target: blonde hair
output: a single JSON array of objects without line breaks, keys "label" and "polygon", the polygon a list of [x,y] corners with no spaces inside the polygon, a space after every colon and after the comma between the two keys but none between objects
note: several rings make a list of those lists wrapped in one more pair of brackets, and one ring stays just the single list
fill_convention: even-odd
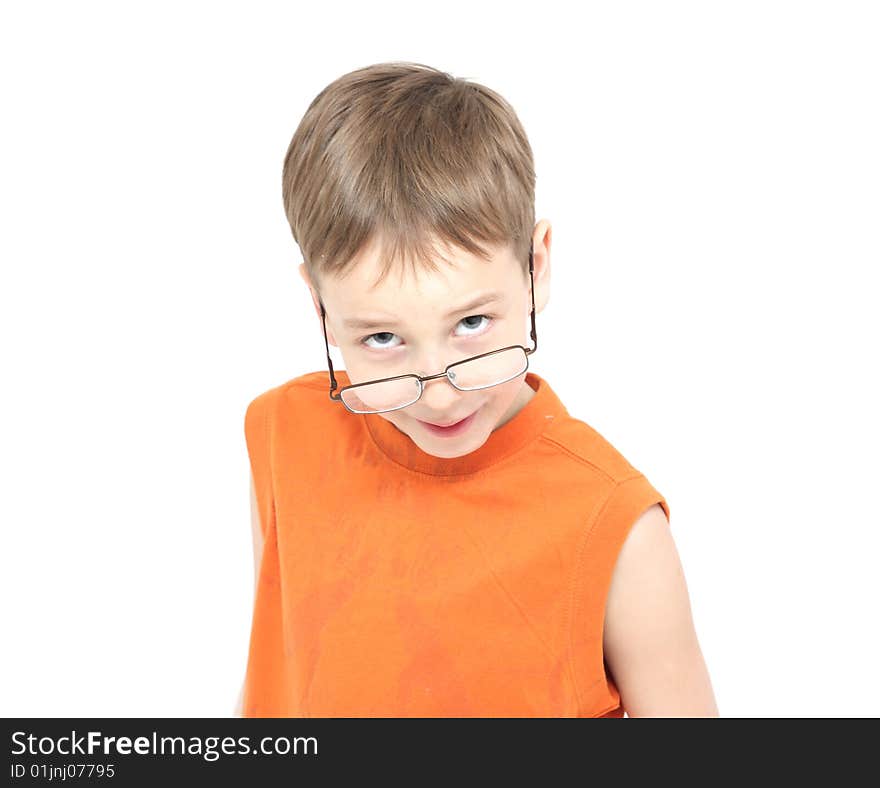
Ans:
[{"label": "blonde hair", "polygon": [[438,252],[434,242],[456,246],[488,261],[492,252],[484,245],[510,247],[527,275],[529,250],[535,221],[534,200],[535,178],[532,149],[514,110],[502,96],[484,86],[422,64],[406,62],[379,63],[347,73],[330,83],[312,100],[290,142],[283,164],[282,189],[285,213],[311,279],[317,289],[322,275],[345,276],[353,259],[368,242],[376,241],[384,264],[377,285],[395,264],[409,260],[413,265],[437,271],[433,256],[450,261]]}]

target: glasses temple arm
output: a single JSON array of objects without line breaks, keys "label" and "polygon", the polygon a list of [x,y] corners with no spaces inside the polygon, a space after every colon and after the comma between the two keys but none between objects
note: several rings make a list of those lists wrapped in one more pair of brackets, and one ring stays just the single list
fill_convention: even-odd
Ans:
[{"label": "glasses temple arm", "polygon": [[534,288],[534,280],[533,273],[534,269],[533,250],[533,240],[530,245],[529,260],[529,271],[531,286],[531,337],[534,345],[530,352],[535,352],[537,349],[537,339],[535,317]]},{"label": "glasses temple arm", "polygon": [[320,302],[320,307],[322,319],[322,324],[324,337],[331,384],[330,387],[330,395],[331,399],[337,399],[332,395],[338,386],[334,373],[333,365],[329,350],[329,345],[326,330],[326,314],[323,302]]}]

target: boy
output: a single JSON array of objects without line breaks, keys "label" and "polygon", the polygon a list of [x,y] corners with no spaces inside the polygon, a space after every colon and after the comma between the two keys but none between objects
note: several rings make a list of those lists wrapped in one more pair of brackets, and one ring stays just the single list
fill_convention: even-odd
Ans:
[{"label": "boy", "polygon": [[[290,143],[283,169],[283,197],[288,220],[305,259],[298,269],[311,294],[327,354],[327,369],[304,374],[257,396],[246,409],[245,432],[250,460],[256,587],[248,664],[239,712],[244,716],[399,717],[516,717],[718,716],[711,685],[693,627],[686,585],[669,528],[667,502],[651,483],[591,427],[570,415],[547,382],[527,367],[537,347],[536,315],[549,299],[551,228],[548,221],[534,222],[534,171],[530,145],[512,108],[494,91],[418,63],[384,63],[354,71],[330,83],[311,103]],[[339,348],[346,370],[334,370],[329,344]]]}]

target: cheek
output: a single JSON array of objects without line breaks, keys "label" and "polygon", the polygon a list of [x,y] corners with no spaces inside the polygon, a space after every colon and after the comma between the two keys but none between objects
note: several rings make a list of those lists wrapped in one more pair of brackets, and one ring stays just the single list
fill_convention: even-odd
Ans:
[{"label": "cheek", "polygon": [[351,382],[356,383],[365,382],[382,376],[378,374],[367,365],[357,359],[357,354],[347,354],[341,353],[345,367],[347,373]]},{"label": "cheek", "polygon": [[492,412],[494,415],[499,416],[506,412],[516,398],[519,391],[523,383],[518,378],[487,390],[484,393],[488,394],[484,407],[488,411]]}]

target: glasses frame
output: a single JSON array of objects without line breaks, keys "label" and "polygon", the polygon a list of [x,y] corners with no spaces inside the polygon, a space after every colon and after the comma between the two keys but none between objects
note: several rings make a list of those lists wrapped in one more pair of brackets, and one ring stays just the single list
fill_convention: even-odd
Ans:
[{"label": "glasses frame", "polygon": [[[445,371],[433,375],[421,376],[415,373],[410,373],[362,382],[343,387],[336,393],[338,386],[333,367],[326,330],[326,312],[323,302],[319,299],[330,380],[329,396],[331,400],[341,402],[350,413],[360,415],[389,412],[402,409],[410,406],[419,400],[424,392],[426,382],[432,380],[445,377],[457,389],[461,391],[480,390],[504,383],[505,381],[481,387],[464,389],[459,387],[449,375],[450,370],[457,366],[476,359],[516,348],[522,349],[526,355],[526,368],[523,372],[528,370],[529,356],[537,350],[537,340],[534,297],[534,281],[533,240],[529,252],[529,270],[531,294],[531,338],[534,346],[530,348],[520,345],[511,345],[456,361],[446,367]],[[404,378],[413,378],[418,381],[419,389],[418,397],[405,405],[378,411],[357,411],[349,407],[342,397],[342,392],[363,386],[395,380],[399,380]]]}]

